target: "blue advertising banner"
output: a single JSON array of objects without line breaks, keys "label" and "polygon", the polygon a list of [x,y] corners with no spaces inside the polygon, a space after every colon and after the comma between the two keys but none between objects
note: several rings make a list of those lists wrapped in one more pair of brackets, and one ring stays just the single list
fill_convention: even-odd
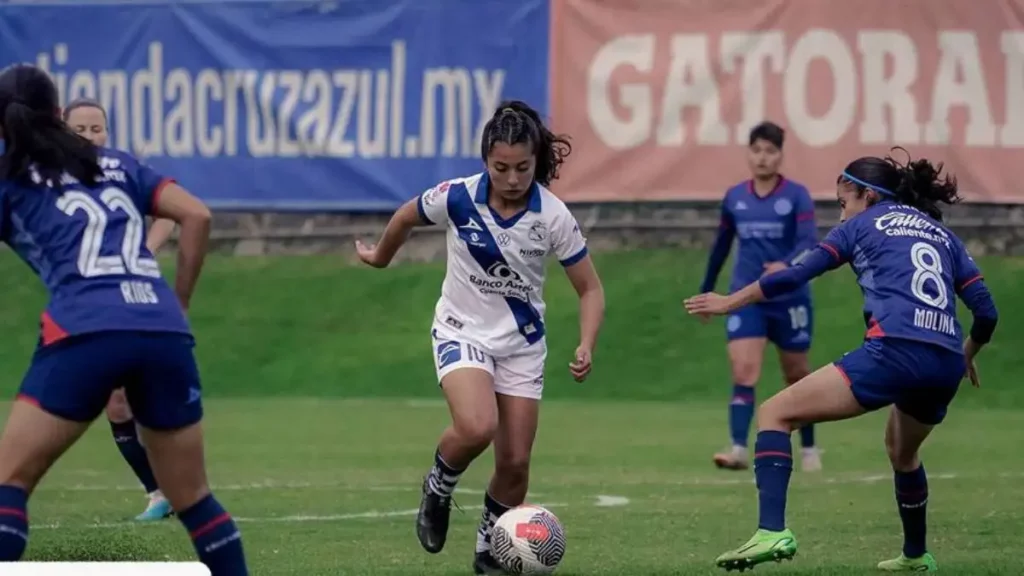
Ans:
[{"label": "blue advertising banner", "polygon": [[342,0],[286,1],[99,3],[0,3],[0,65],[28,61],[50,71],[65,102],[81,97],[96,98],[109,109],[111,146],[140,154],[151,166],[172,176],[216,208],[251,210],[388,210],[442,180],[480,171],[479,132],[501,99],[519,98],[548,113],[549,0]]}]

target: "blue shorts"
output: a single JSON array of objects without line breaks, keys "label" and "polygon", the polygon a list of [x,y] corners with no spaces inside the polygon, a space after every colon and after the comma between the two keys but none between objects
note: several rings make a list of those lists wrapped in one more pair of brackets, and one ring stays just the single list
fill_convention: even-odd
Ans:
[{"label": "blue shorts", "polygon": [[942,422],[965,374],[967,364],[963,354],[923,342],[886,338],[866,340],[862,347],[846,354],[834,364],[845,376],[857,401],[867,410],[871,411],[893,404],[900,410],[923,424],[934,425]]},{"label": "blue shorts", "polygon": [[749,305],[737,310],[727,318],[726,324],[728,341],[747,338],[766,338],[775,344],[779,349],[789,352],[805,352],[810,349],[813,332],[813,307],[809,298],[796,298],[782,302],[767,302]]},{"label": "blue shorts", "polygon": [[19,398],[36,404],[48,413],[71,421],[91,422],[101,414],[113,390],[123,387],[135,418],[143,427],[159,430],[180,429],[199,422],[202,417],[201,389],[199,373],[193,354],[194,341],[190,335],[170,332],[108,331],[72,336],[49,345],[37,347],[21,386]]}]

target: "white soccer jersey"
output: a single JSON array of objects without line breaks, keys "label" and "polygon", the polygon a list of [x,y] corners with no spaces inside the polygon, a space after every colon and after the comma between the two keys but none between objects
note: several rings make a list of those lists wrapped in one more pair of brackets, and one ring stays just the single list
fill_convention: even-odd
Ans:
[{"label": "white soccer jersey", "polygon": [[530,191],[526,210],[508,220],[493,212],[488,204],[489,176],[483,173],[469,177],[446,181],[423,193],[418,200],[419,214],[425,222],[447,226],[447,270],[435,314],[434,329],[440,337],[474,342],[492,356],[501,357],[516,353],[543,340],[545,334],[543,289],[546,257],[553,253],[565,267],[587,256],[586,242],[574,217],[562,201],[547,189],[535,183]]}]

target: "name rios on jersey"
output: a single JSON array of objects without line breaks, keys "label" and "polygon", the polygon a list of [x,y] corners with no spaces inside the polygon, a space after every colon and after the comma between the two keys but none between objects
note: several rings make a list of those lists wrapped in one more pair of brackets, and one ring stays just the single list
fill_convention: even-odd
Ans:
[{"label": "name rios on jersey", "polygon": [[892,211],[875,219],[875,228],[888,236],[913,237],[943,244],[947,247],[951,246],[951,240],[947,232],[940,227],[930,222],[925,218],[916,214],[897,211]]},{"label": "name rios on jersey", "polygon": [[468,280],[483,294],[492,294],[507,298],[513,298],[528,302],[530,294],[534,293],[536,289],[531,283],[524,281],[519,273],[513,270],[506,263],[498,262],[491,265],[486,271],[487,277],[471,274]]}]

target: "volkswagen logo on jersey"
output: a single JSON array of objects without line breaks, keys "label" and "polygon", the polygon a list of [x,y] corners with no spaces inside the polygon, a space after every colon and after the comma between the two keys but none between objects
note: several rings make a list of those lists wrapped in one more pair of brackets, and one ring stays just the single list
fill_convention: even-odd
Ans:
[{"label": "volkswagen logo on jersey", "polygon": [[497,238],[497,242],[499,246],[504,247],[508,246],[511,242],[511,238],[508,234],[503,232],[504,233],[499,234]]}]

